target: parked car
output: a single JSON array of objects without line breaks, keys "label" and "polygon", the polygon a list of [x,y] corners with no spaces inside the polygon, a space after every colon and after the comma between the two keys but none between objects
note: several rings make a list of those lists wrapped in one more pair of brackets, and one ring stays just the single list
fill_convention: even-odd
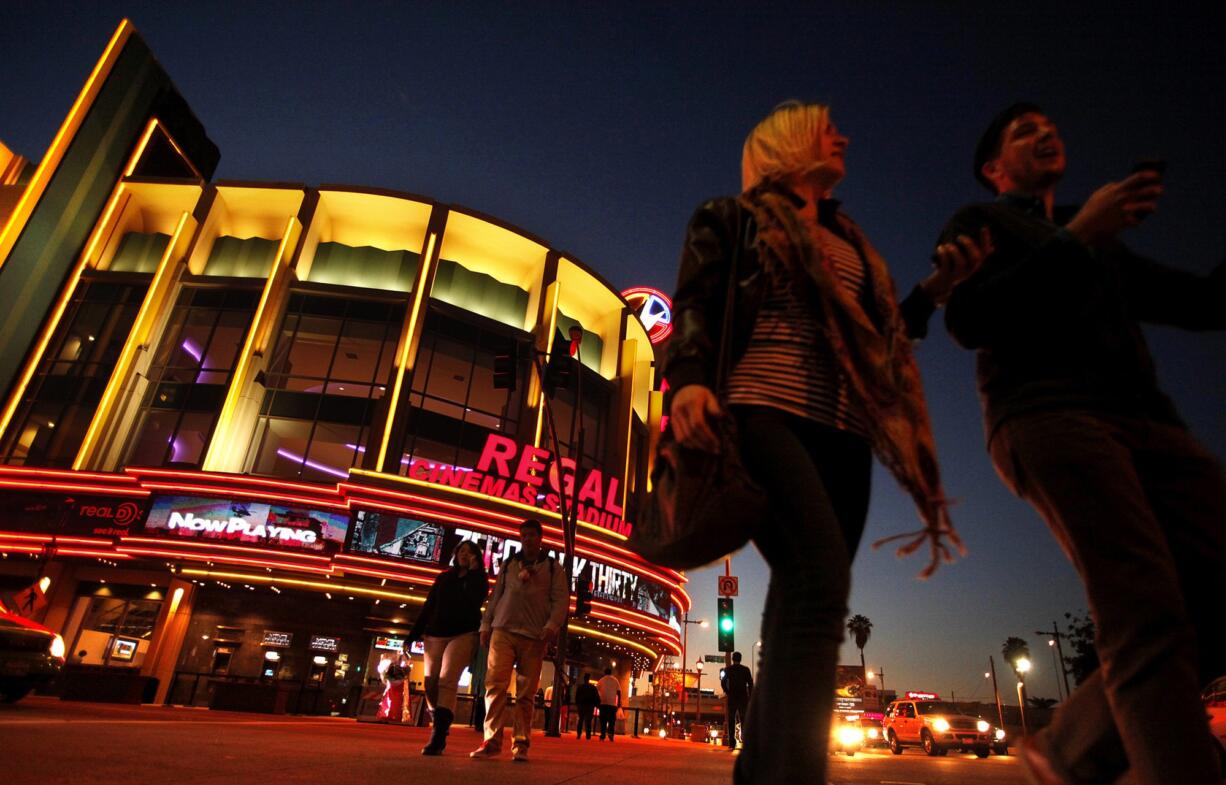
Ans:
[{"label": "parked car", "polygon": [[65,644],[63,638],[51,629],[10,611],[6,606],[0,603],[0,701],[13,703],[24,697],[35,688],[50,681],[60,673],[65,661]]},{"label": "parked car", "polygon": [[883,726],[892,754],[901,754],[905,746],[920,746],[928,756],[943,756],[951,749],[972,751],[980,758],[987,758],[999,740],[991,723],[980,717],[966,715],[954,704],[938,700],[900,700],[892,702],[886,711]]}]

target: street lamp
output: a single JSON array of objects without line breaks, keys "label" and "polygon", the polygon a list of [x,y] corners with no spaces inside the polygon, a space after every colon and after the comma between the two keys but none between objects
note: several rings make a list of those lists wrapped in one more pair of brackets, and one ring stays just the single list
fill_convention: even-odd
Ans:
[{"label": "street lamp", "polygon": [[1032,664],[1028,658],[1024,657],[1019,657],[1013,665],[1018,676],[1017,689],[1019,701],[1019,709],[1023,732],[1023,735],[1028,735],[1028,731],[1025,710],[1025,702],[1026,698],[1025,689],[1025,676],[1032,668]]},{"label": "street lamp", "polygon": [[682,620],[683,632],[681,687],[681,713],[682,719],[684,722],[687,687],[686,682],[687,662],[688,625],[697,625],[703,628],[709,627],[709,623],[706,619],[700,620],[688,620],[688,610],[684,615]]},{"label": "street lamp", "polygon": [[[1060,632],[1057,622],[1053,621],[1053,628],[1051,632],[1041,631],[1035,631],[1038,635],[1050,636],[1049,646],[1054,646],[1053,657],[1058,657],[1057,669],[1063,677],[1064,697],[1067,698],[1072,695],[1068,677],[1068,666],[1064,656],[1061,640],[1065,635]],[[1057,683],[1058,693],[1060,688],[1059,677]]]},{"label": "street lamp", "polygon": [[761,649],[763,642],[759,639],[754,645],[755,651],[751,653],[751,676],[756,683],[757,678],[756,671],[756,663],[761,654]]},{"label": "street lamp", "polygon": [[701,681],[704,665],[702,660],[696,661],[697,677],[697,690],[696,713],[696,717],[695,722],[701,725]]}]

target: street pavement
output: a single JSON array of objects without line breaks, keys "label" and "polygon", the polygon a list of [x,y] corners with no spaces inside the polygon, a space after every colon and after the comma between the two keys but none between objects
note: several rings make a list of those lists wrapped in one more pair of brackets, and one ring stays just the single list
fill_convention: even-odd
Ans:
[{"label": "street pavement", "polygon": [[[498,760],[472,761],[466,755],[481,740],[476,731],[465,727],[454,728],[445,756],[430,759],[419,754],[429,729],[379,725],[338,718],[283,717],[168,707],[136,707],[67,702],[32,696],[15,705],[0,704],[0,781],[8,785],[43,785],[49,781],[82,785],[126,783],[133,785],[231,785],[242,782],[264,785],[399,785],[403,783],[485,785],[609,785],[627,783],[693,785],[731,782],[732,754],[720,748],[670,740],[619,737],[615,743],[534,736],[529,763],[511,763],[508,749]],[[951,753],[946,758],[929,758],[912,749],[897,758],[882,750],[869,750],[853,757],[831,756],[830,781],[836,785],[1023,785],[1024,779],[1015,757],[983,759]]]}]

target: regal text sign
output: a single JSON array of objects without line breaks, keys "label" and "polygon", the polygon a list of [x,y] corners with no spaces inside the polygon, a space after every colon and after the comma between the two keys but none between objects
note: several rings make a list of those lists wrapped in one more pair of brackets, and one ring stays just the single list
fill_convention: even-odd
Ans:
[{"label": "regal text sign", "polygon": [[578,519],[624,535],[630,534],[631,525],[624,521],[620,498],[620,480],[594,467],[576,478],[576,463],[568,457],[554,462],[550,451],[530,445],[522,445],[510,438],[496,434],[489,434],[475,469],[469,469],[417,459],[410,463],[409,476],[417,480],[459,488],[556,512],[561,510],[561,493],[571,500],[577,482]]}]

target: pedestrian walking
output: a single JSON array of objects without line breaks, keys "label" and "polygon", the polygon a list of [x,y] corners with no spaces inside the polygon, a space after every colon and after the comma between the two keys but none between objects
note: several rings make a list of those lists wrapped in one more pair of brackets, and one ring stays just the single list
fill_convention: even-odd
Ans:
[{"label": "pedestrian walking", "polygon": [[608,739],[611,743],[614,739],[614,732],[618,711],[621,706],[621,686],[619,680],[612,674],[612,668],[606,668],[602,677],[596,684],[599,697],[600,740]]},{"label": "pedestrian walking", "polygon": [[596,685],[592,683],[590,674],[584,672],[582,683],[575,688],[575,701],[578,717],[576,738],[582,738],[586,733],[586,739],[591,740],[592,734],[593,716],[600,703],[600,695]]},{"label": "pedestrian walking", "polygon": [[490,590],[481,552],[472,541],[463,541],[456,546],[453,566],[437,576],[405,645],[420,639],[424,645],[424,690],[427,703],[432,715],[432,735],[422,751],[422,755],[441,755],[445,747],[449,730],[454,718],[459,680],[465,668],[471,665],[481,619],[481,606]]},{"label": "pedestrian walking", "polygon": [[726,732],[723,746],[736,748],[736,736],[735,732],[737,723],[744,723],[753,686],[752,674],[749,668],[742,664],[742,654],[734,651],[731,656],[732,663],[724,669],[724,673],[721,679],[721,687],[725,695]]},{"label": "pedestrian walking", "polygon": [[1081,207],[1057,207],[1054,193],[1066,169],[1065,149],[1055,124],[1036,104],[1011,105],[989,124],[974,154],[974,176],[996,196],[994,201],[960,208],[944,229],[938,253],[958,253],[957,240],[990,231],[995,249],[977,272],[954,289],[945,322],[958,344],[975,351],[988,447],[995,468],[1011,490],[1036,508],[1082,577],[1095,623],[1099,670],[1068,697],[1048,727],[1023,742],[1021,757],[1039,783],[1113,783],[1125,773],[1137,784],[1221,785],[1216,743],[1209,734],[1198,688],[1226,671],[1221,601],[1226,594],[1226,474],[1216,459],[1195,440],[1160,387],[1140,321],[1198,330],[1226,328],[1226,263],[1205,278],[1135,255],[1118,237],[1153,212],[1164,189],[1160,163],[1140,163],[1129,177],[1101,186]]},{"label": "pedestrian walking", "polygon": [[527,761],[534,705],[546,645],[555,639],[568,611],[569,595],[565,574],[560,565],[542,550],[542,526],[536,519],[526,519],[520,526],[521,549],[503,563],[481,623],[480,644],[489,648],[486,677],[486,717],[483,743],[469,755],[473,758],[493,758],[502,750],[508,692],[513,671],[516,679],[512,750],[514,761]]},{"label": "pedestrian walking", "polygon": [[[961,546],[948,517],[912,342],[926,333],[927,320],[955,282],[975,265],[972,257],[956,268],[945,261],[899,305],[885,262],[831,194],[845,174],[848,139],[835,128],[826,106],[789,102],[778,107],[747,136],[742,155],[742,195],[703,203],[690,221],[684,242],[664,374],[672,390],[669,422],[682,446],[717,451],[712,419],[731,415],[736,423],[742,461],[772,505],[753,539],[772,570],[763,623],[764,656],[743,732],[745,746],[733,769],[736,783],[824,782],[838,649],[843,637],[852,561],[865,524],[874,451],[914,500],[926,526],[903,547],[908,552],[928,544],[933,557],[926,574]],[[723,320],[730,307],[731,371],[722,403],[716,395]]]}]

